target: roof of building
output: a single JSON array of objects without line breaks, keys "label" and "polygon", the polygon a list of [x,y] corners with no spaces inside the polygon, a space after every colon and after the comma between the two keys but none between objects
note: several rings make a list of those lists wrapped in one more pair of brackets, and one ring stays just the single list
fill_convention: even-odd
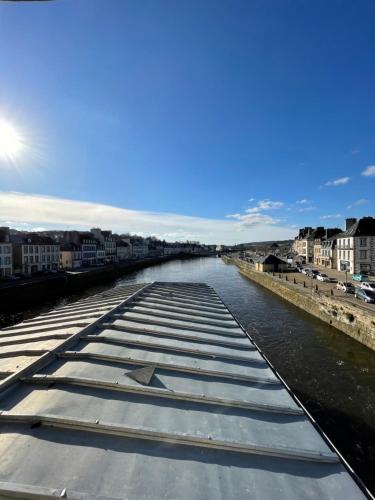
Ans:
[{"label": "roof of building", "polygon": [[260,259],[259,260],[260,263],[267,264],[278,264],[283,263],[281,264],[286,264],[286,262],[282,259],[272,254],[268,254],[268,255]]},{"label": "roof of building", "polygon": [[[1,360],[7,359],[7,370],[12,372],[0,384],[2,394],[0,420],[0,497],[8,498],[127,499],[176,499],[180,500],[254,497],[263,499],[357,499],[366,498],[333,447],[322,435],[247,334],[231,314],[211,287],[196,283],[159,283],[114,289],[106,294],[65,306],[1,332],[0,337],[3,348]],[[36,361],[24,365],[21,360],[33,355]]]},{"label": "roof of building", "polygon": [[116,247],[130,247],[130,244],[129,243],[122,240],[116,240]]},{"label": "roof of building", "polygon": [[30,244],[35,245],[59,245],[59,243],[49,236],[43,235],[36,233],[23,233],[19,235],[14,235],[11,237],[14,243],[26,245]]},{"label": "roof of building", "polygon": [[80,246],[74,243],[70,242],[71,243],[61,243],[60,246],[60,250],[63,251],[80,251]]},{"label": "roof of building", "polygon": [[85,242],[85,241],[89,241],[93,243],[91,244],[98,244],[98,241],[92,233],[88,232],[79,232],[78,237],[78,242],[79,240],[81,244]]},{"label": "roof of building", "polygon": [[361,236],[375,236],[375,218],[371,217],[364,217],[357,221],[344,232],[337,235],[338,238],[352,237]]}]

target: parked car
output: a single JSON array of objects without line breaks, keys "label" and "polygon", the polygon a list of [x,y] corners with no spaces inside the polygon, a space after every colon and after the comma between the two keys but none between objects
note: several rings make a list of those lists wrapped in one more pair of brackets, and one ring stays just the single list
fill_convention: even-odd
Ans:
[{"label": "parked car", "polygon": [[347,293],[353,293],[355,292],[355,288],[353,284],[350,282],[345,282],[339,281],[337,284],[336,288]]},{"label": "parked car", "polygon": [[375,282],[362,282],[361,284],[361,288],[367,290],[374,291],[375,293]]},{"label": "parked car", "polygon": [[318,270],[310,269],[307,274],[309,277],[316,278],[319,273],[319,271]]},{"label": "parked car", "polygon": [[27,278],[27,275],[23,273],[19,272],[15,273],[14,272],[14,276],[19,277],[17,278],[23,279]]},{"label": "parked car", "polygon": [[301,272],[306,275],[308,275],[308,274],[310,270],[310,268],[303,268]]},{"label": "parked car", "polygon": [[375,291],[373,291],[361,288],[357,288],[355,292],[355,297],[361,300],[363,300],[367,303],[375,303]]},{"label": "parked car", "polygon": [[366,275],[362,273],[357,273],[359,274],[355,274],[352,276],[352,280],[357,281],[363,282],[364,281],[369,281],[369,277]]},{"label": "parked car", "polygon": [[319,273],[316,277],[317,280],[324,282],[330,282],[331,280],[329,276],[324,273]]}]

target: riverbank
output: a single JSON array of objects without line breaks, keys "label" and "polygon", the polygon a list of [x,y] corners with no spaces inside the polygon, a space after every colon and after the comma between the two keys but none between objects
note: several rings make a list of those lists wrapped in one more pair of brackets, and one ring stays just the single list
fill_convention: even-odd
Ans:
[{"label": "riverbank", "polygon": [[56,273],[58,274],[20,282],[15,282],[8,286],[0,288],[0,312],[19,309],[21,307],[28,307],[45,301],[83,291],[90,287],[110,282],[126,274],[176,259],[188,259],[202,257],[199,255],[178,255],[174,256],[163,256],[150,258],[134,261],[129,261],[82,270],[76,272]]},{"label": "riverbank", "polygon": [[360,304],[350,303],[336,296],[332,297],[318,291],[312,288],[305,287],[287,280],[287,274],[285,278],[278,274],[264,273],[256,271],[253,265],[237,258],[222,256],[224,262],[236,265],[241,273],[248,278],[263,286],[291,303],[348,335],[373,350],[375,350],[375,309],[365,308]]}]

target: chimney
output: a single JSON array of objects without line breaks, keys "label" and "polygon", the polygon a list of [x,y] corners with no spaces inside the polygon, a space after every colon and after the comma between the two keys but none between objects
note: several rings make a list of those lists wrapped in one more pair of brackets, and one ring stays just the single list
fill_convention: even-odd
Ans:
[{"label": "chimney", "polygon": [[345,229],[348,230],[351,226],[357,222],[357,219],[355,218],[347,218],[346,220],[346,224]]}]

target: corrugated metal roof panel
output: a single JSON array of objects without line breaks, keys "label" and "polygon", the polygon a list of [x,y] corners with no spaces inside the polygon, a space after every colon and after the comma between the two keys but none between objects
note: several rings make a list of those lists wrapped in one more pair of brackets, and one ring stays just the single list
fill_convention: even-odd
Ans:
[{"label": "corrugated metal roof panel", "polygon": [[[11,368],[13,373],[0,382],[2,392],[0,422],[0,498],[6,498],[75,498],[182,499],[253,498],[322,499],[365,498],[331,445],[322,436],[251,340],[210,287],[195,283],[154,283],[123,288],[63,307],[0,333],[0,343],[5,377]],[[84,324],[71,328],[72,322],[79,320]],[[11,360],[19,360],[17,369]]]}]

